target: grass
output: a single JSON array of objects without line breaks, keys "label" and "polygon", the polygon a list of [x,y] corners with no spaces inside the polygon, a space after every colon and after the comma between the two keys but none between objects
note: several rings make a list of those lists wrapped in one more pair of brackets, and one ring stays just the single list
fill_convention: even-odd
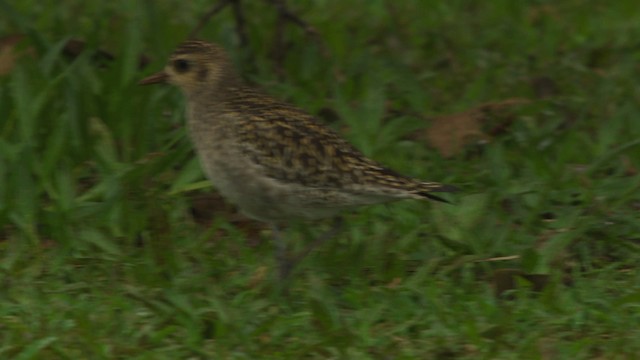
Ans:
[{"label": "grass", "polygon": [[[285,297],[275,290],[272,245],[259,225],[240,218],[216,199],[204,179],[183,126],[183,99],[173,88],[139,88],[135,82],[162,65],[164,58],[192,29],[210,2],[99,2],[68,1],[54,5],[30,1],[16,3],[0,0],[2,34],[25,36],[13,49],[18,59],[0,78],[0,308],[0,358],[23,359],[478,359],[632,359],[640,352],[640,273],[640,176],[639,67],[640,15],[633,0],[604,4],[572,0],[557,2],[473,2],[309,1],[291,8],[318,30],[329,56],[298,27],[285,26],[286,55],[279,66],[270,53],[277,16],[266,2],[244,2],[249,45],[241,48],[229,9],[210,21],[200,36],[227,46],[248,79],[318,115],[372,157],[404,173],[461,186],[453,206],[408,201],[346,213],[346,231],[305,260]],[[481,141],[471,141],[445,159],[422,131],[438,121],[452,122],[452,114],[461,114],[465,125],[482,127]],[[482,104],[525,98],[529,102],[500,111],[469,115]],[[63,55],[66,42],[73,37],[86,41],[86,50],[72,58]],[[302,243],[303,234],[320,232],[324,224],[311,224],[289,236]],[[111,53],[113,61],[95,59],[97,48]],[[138,68],[141,53],[154,60],[145,69]],[[0,64],[8,64],[5,49]]]}]

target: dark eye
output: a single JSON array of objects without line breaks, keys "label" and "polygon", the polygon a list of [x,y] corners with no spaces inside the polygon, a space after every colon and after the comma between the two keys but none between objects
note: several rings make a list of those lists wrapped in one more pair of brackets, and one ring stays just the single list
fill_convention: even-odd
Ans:
[{"label": "dark eye", "polygon": [[176,72],[181,73],[187,72],[190,68],[191,65],[190,62],[184,59],[177,59],[173,61],[173,66],[176,71]]}]

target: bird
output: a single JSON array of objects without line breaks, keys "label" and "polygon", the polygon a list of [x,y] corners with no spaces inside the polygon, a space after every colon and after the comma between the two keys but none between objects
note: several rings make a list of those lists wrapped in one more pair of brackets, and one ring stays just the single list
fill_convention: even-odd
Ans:
[{"label": "bird", "polygon": [[[457,191],[456,186],[424,181],[400,174],[367,157],[332,129],[301,108],[271,96],[262,90],[245,82],[235,68],[230,57],[222,46],[207,41],[189,40],[179,45],[169,57],[164,69],[141,80],[140,85],[168,83],[180,89],[186,99],[187,129],[205,174],[220,194],[247,216],[270,225],[278,248],[277,256],[281,278],[287,278],[294,265],[317,246],[336,234],[341,226],[340,212],[362,206],[384,203],[404,199],[447,201],[433,193]],[[286,248],[280,229],[292,221],[324,219],[335,218],[333,228],[313,241],[296,257],[287,257]]]}]

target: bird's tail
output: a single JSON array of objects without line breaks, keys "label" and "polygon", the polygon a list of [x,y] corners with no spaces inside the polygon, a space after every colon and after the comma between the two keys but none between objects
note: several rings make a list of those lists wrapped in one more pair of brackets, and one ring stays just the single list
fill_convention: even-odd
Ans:
[{"label": "bird's tail", "polygon": [[456,186],[442,184],[433,182],[420,182],[418,188],[413,192],[420,197],[442,202],[449,203],[449,201],[433,194],[435,192],[456,192],[459,190]]}]

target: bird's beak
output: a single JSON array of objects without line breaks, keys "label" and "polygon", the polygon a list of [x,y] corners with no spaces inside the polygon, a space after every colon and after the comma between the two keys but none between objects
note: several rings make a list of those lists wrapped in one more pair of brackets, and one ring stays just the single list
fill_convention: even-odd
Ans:
[{"label": "bird's beak", "polygon": [[167,80],[167,74],[163,71],[162,71],[155,74],[149,76],[141,80],[138,84],[141,85],[147,85],[161,83],[165,83]]}]

